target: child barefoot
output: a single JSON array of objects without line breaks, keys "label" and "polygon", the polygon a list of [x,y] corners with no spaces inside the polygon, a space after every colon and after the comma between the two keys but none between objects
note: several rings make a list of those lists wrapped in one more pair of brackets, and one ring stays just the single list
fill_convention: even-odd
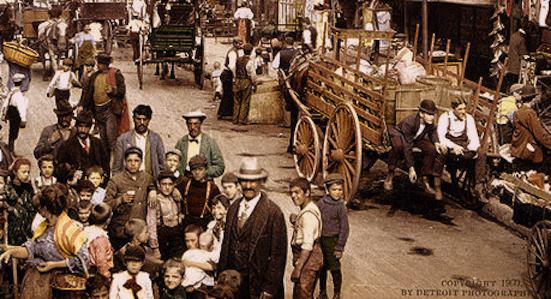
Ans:
[{"label": "child barefoot", "polygon": [[125,299],[129,298],[144,299],[154,299],[151,280],[147,272],[140,271],[145,262],[145,250],[140,246],[129,246],[126,250],[124,257],[124,262],[127,270],[113,275],[113,279],[110,290],[109,299]]},{"label": "child barefoot", "polygon": [[182,281],[184,277],[185,269],[181,262],[171,259],[165,263],[163,268],[164,276],[164,288],[162,289],[160,299],[187,299],[185,289],[182,285]]},{"label": "child barefoot", "polygon": [[342,282],[342,273],[340,267],[340,262],[349,233],[349,225],[348,221],[347,210],[343,200],[343,184],[344,180],[341,174],[332,173],[328,175],[324,182],[326,190],[326,195],[317,202],[322,218],[323,227],[320,242],[324,259],[324,265],[320,274],[320,295],[318,298],[327,299],[326,288],[327,271],[330,271],[333,279],[334,291],[334,299],[340,298]]}]

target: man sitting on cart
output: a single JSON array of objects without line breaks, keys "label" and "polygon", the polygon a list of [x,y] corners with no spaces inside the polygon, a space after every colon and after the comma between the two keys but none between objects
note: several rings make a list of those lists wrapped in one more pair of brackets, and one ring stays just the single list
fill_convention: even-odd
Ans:
[{"label": "man sitting on cart", "polygon": [[[404,119],[397,125],[389,130],[392,145],[392,149],[388,161],[388,175],[384,182],[384,189],[390,192],[393,188],[394,170],[402,158],[405,158],[408,171],[409,178],[412,183],[417,182],[417,173],[414,167],[413,148],[420,149],[422,155],[420,171],[422,186],[426,193],[434,194],[436,200],[443,200],[441,188],[441,175],[443,171],[444,163],[443,157],[439,153],[438,147],[442,147],[439,142],[437,130],[434,122],[437,111],[436,104],[431,100],[424,99],[420,103],[418,113],[410,116]],[[434,190],[429,183],[429,176],[434,176]]]}]

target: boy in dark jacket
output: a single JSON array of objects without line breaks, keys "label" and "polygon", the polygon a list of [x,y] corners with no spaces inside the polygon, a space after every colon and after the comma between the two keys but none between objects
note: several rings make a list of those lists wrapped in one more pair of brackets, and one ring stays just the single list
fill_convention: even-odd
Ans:
[{"label": "boy in dark jacket", "polygon": [[326,287],[327,271],[330,271],[333,279],[334,291],[333,299],[340,299],[341,288],[342,284],[342,273],[340,267],[340,262],[349,234],[349,225],[346,207],[343,198],[343,187],[344,179],[341,174],[333,173],[328,175],[324,182],[326,190],[326,195],[316,203],[321,213],[322,221],[322,233],[320,243],[324,260],[324,264],[320,274],[320,294],[319,299],[327,299]]}]

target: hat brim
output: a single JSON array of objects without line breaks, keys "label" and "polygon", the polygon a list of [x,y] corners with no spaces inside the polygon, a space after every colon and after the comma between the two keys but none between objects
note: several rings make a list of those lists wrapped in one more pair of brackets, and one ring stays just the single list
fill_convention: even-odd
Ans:
[{"label": "hat brim", "polygon": [[182,118],[185,119],[191,119],[195,118],[203,120],[207,118],[206,115],[190,115],[192,116],[187,115],[183,115]]},{"label": "hat brim", "polygon": [[249,180],[247,181],[256,180],[265,179],[268,177],[268,173],[266,170],[262,169],[261,168],[260,173],[252,174],[235,173],[235,175],[238,179],[239,180]]},{"label": "hat brim", "polygon": [[437,111],[436,110],[432,111],[434,110],[430,110],[420,107],[419,106],[419,111],[422,112],[433,115],[436,114]]}]

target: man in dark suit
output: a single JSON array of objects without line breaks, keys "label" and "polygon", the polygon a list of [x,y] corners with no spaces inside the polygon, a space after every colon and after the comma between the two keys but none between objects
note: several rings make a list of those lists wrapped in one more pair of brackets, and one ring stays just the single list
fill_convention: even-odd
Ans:
[{"label": "man in dark suit", "polygon": [[55,157],[60,146],[63,142],[67,140],[76,133],[76,128],[71,126],[73,118],[73,109],[68,105],[63,105],[59,108],[54,108],[53,110],[57,117],[57,123],[44,128],[34,150],[34,155],[36,159],[48,154],[52,155]]},{"label": "man in dark suit", "polygon": [[[419,112],[404,119],[397,125],[389,130],[392,146],[388,161],[388,175],[384,182],[384,186],[385,190],[389,191],[393,189],[394,170],[402,158],[405,158],[407,168],[410,181],[413,183],[417,181],[417,173],[414,167],[413,150],[414,147],[421,150],[422,158],[422,164],[419,171],[420,172],[422,185],[426,192],[433,194],[438,201],[443,198],[441,188],[441,176],[444,165],[444,160],[442,156],[439,152],[440,145],[438,137],[437,128],[434,123],[437,110],[436,104],[431,100],[424,99],[420,103],[419,108]],[[434,176],[434,190],[429,183],[429,176]]]},{"label": "man in dark suit", "polygon": [[133,111],[134,129],[119,136],[116,143],[115,148],[113,166],[113,175],[120,172],[124,171],[124,154],[129,147],[136,146],[142,150],[144,158],[140,168],[149,174],[156,180],[159,173],[164,169],[165,161],[165,156],[164,147],[161,136],[148,128],[152,115],[152,110],[150,106],[146,105],[138,105]]},{"label": "man in dark suit", "polygon": [[241,164],[240,170],[236,173],[243,190],[243,197],[231,205],[228,211],[223,241],[218,268],[220,272],[229,269],[237,270],[242,275],[242,281],[239,291],[238,298],[244,299],[253,298],[284,298],[284,289],[283,278],[285,270],[287,251],[287,236],[285,220],[280,208],[268,198],[266,194],[260,190],[268,175],[266,171],[260,168],[256,158],[245,158]]},{"label": "man in dark suit", "polygon": [[223,174],[225,169],[224,160],[221,152],[215,140],[207,134],[202,133],[201,127],[207,115],[200,111],[193,111],[183,115],[184,120],[185,118],[189,134],[181,138],[174,147],[182,153],[182,157],[178,169],[181,174],[189,174],[190,170],[188,164],[191,158],[199,154],[206,158],[207,162],[206,176],[211,179],[217,178]]},{"label": "man in dark suit", "polygon": [[99,139],[90,135],[90,131],[93,123],[92,115],[91,112],[83,111],[77,117],[76,121],[77,133],[62,144],[57,153],[56,159],[60,165],[65,163],[71,165],[73,169],[77,170],[86,171],[89,167],[97,165],[102,167],[107,177],[110,172],[109,159],[109,155],[105,147]]}]

